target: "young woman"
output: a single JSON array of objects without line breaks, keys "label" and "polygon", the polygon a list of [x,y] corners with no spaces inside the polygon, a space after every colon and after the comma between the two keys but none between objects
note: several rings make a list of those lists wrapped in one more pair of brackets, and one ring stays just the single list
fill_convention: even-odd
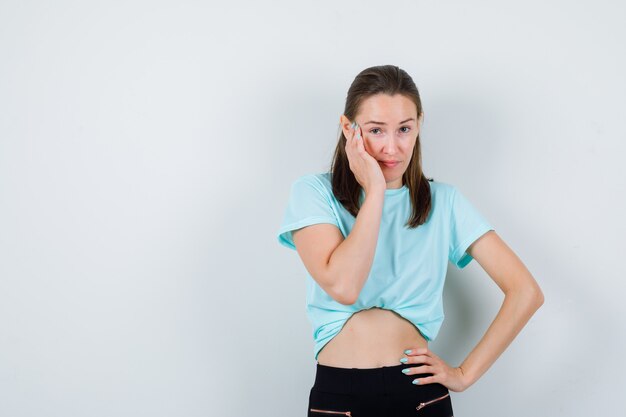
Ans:
[{"label": "young woman", "polygon": [[[329,173],[303,175],[293,182],[283,222],[278,232],[278,239],[281,244],[297,251],[307,271],[307,315],[313,326],[315,343],[316,375],[309,397],[308,416],[396,417],[411,416],[453,416],[450,391],[462,392],[478,380],[504,351],[543,302],[543,294],[536,281],[521,261],[497,234],[492,226],[454,185],[426,178],[422,171],[419,133],[424,116],[420,96],[411,76],[396,66],[386,65],[368,68],[358,74],[348,91],[344,113],[340,118],[341,132]],[[443,321],[442,290],[449,260],[460,270],[472,260],[476,260],[505,294],[502,306],[483,337],[459,366],[449,365],[428,348],[428,342],[435,338]]]}]

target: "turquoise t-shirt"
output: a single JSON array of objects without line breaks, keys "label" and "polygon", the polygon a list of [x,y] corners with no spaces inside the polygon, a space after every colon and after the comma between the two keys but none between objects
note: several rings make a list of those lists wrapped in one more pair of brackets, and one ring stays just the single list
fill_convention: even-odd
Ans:
[{"label": "turquoise t-shirt", "polygon": [[[449,259],[458,269],[464,268],[473,258],[465,252],[472,243],[493,227],[455,186],[441,182],[429,181],[432,198],[431,210],[425,223],[413,229],[404,226],[412,212],[409,190],[405,185],[397,189],[386,189],[385,193],[380,230],[373,262],[369,275],[356,302],[351,305],[344,305],[331,298],[317,283],[306,270],[306,314],[313,328],[315,361],[325,344],[338,334],[349,317],[356,312],[374,307],[392,310],[415,325],[427,341],[434,340],[444,319],[442,295]],[[283,220],[277,234],[279,243],[291,249],[296,249],[292,239],[292,231],[312,224],[327,223],[337,226],[345,238],[350,232],[356,219],[334,197],[330,180],[330,172],[302,175],[293,182]],[[362,199],[365,193],[361,190]]]}]

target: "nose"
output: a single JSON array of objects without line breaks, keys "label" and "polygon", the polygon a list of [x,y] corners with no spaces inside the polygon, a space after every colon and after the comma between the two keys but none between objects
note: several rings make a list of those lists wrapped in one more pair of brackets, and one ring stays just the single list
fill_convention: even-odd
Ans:
[{"label": "nose", "polygon": [[396,136],[392,134],[393,135],[389,135],[384,144],[384,150],[383,148],[384,153],[391,155],[395,154],[397,150]]}]

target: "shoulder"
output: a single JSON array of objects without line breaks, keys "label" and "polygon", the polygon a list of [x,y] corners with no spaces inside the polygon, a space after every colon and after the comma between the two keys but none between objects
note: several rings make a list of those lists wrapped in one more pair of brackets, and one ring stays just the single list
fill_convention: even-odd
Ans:
[{"label": "shoulder", "polygon": [[457,190],[455,186],[449,183],[445,182],[437,181],[434,180],[429,182],[432,196],[439,201],[446,202],[450,201]]},{"label": "shoulder", "polygon": [[330,176],[330,172],[323,172],[319,173],[308,173],[300,176],[295,179],[292,183],[292,189],[303,189],[315,190],[322,194],[328,196],[332,195],[332,185]]},{"label": "shoulder", "polygon": [[304,182],[322,185],[327,186],[331,184],[331,176],[330,178],[331,172],[322,172],[320,173],[308,173],[296,178],[295,182]]},{"label": "shoulder", "polygon": [[325,188],[332,188],[332,185],[330,177],[330,172],[322,172],[320,173],[310,173],[304,174],[296,178],[293,182],[293,184],[299,183],[303,183],[313,185],[321,186]]}]

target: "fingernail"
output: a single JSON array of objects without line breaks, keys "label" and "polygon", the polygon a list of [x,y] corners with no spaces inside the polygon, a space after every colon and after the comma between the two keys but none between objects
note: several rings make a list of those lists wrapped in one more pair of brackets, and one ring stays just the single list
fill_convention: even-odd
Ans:
[{"label": "fingernail", "polygon": [[411,349],[408,349],[403,352],[406,354],[410,354],[411,353]]},{"label": "fingernail", "polygon": [[418,383],[419,385],[419,379],[416,379],[412,381],[412,383],[417,385]]},{"label": "fingernail", "polygon": [[406,374],[410,371],[410,368],[404,368],[406,369],[402,369],[402,371],[405,375]]},{"label": "fingernail", "polygon": [[400,361],[400,362],[405,363],[408,361],[408,358],[404,357],[405,358],[401,358]]}]

